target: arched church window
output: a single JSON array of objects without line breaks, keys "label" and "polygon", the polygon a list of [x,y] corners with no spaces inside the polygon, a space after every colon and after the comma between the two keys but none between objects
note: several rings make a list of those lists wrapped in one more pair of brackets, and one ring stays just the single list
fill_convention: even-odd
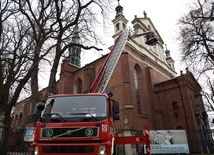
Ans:
[{"label": "arched church window", "polygon": [[18,120],[18,124],[21,124],[23,115],[23,113],[20,113],[19,116]]},{"label": "arched church window", "polygon": [[18,117],[18,114],[16,114],[15,118],[17,121]]},{"label": "arched church window", "polygon": [[139,83],[139,79],[138,74],[136,68],[134,68],[134,80],[135,88],[136,96],[137,108],[137,112],[138,114],[142,114],[141,99],[140,92]]},{"label": "arched church window", "polygon": [[127,28],[126,27],[126,26],[123,22],[123,29]]},{"label": "arched church window", "polygon": [[81,94],[82,92],[82,81],[79,77],[75,82],[74,89],[74,93],[76,93]]},{"label": "arched church window", "polygon": [[80,79],[78,80],[77,89],[77,93],[82,93],[82,80]]}]

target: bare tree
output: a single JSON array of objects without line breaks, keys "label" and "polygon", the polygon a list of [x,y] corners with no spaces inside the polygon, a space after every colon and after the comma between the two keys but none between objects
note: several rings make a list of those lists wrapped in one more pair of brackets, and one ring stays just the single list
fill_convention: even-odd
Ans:
[{"label": "bare tree", "polygon": [[28,80],[30,79],[34,66],[31,60],[32,55],[31,50],[32,42],[31,40],[27,40],[29,27],[25,25],[24,21],[18,19],[15,13],[10,18],[10,20],[13,16],[13,21],[7,20],[3,24],[0,47],[0,71],[1,69],[0,83],[1,87],[0,92],[0,113],[1,119],[4,115],[5,119],[3,121],[6,130],[3,135],[4,136],[1,144],[0,151],[3,155],[6,150],[6,146],[9,133],[9,129],[11,120],[10,116],[12,107],[14,106],[18,99],[21,91],[24,87]]},{"label": "bare tree", "polygon": [[[78,46],[84,49],[91,49],[102,50],[93,45],[97,43],[101,43],[99,35],[96,31],[96,27],[103,24],[106,19],[108,22],[108,14],[112,9],[112,1],[96,0],[84,1],[80,0],[64,1],[57,0],[41,1],[31,1],[27,0],[23,2],[21,1],[16,1],[19,5],[19,9],[31,24],[33,31],[34,38],[36,39],[35,44],[36,42],[35,48],[38,51],[35,51],[35,56],[41,52],[51,52],[54,47],[55,53],[52,52],[52,58],[46,56],[46,60],[49,60],[50,64],[52,65],[48,89],[49,92],[54,93],[55,89],[56,77],[57,70],[62,54],[70,47],[74,46]],[[79,34],[82,40],[82,43],[73,43],[71,42],[75,27],[77,24],[80,29]],[[32,84],[37,84],[38,80],[36,76],[38,69],[34,71],[34,75],[31,80]],[[32,86],[32,94],[37,94],[38,86]],[[38,100],[38,96],[34,96],[34,101]],[[101,18],[97,15],[101,15],[104,17]],[[102,22],[98,21],[103,18]],[[45,43],[46,40],[49,44]]]},{"label": "bare tree", "polygon": [[1,0],[0,1],[0,37],[2,35],[3,29],[2,30],[3,26],[3,22],[8,19],[11,15],[11,12],[8,12],[8,10],[10,2],[9,0],[4,0],[6,1],[1,2]]},{"label": "bare tree", "polygon": [[[33,101],[35,102],[39,99],[38,88],[38,76],[39,66],[42,65],[41,61],[49,61],[52,66],[49,84],[49,91],[54,93],[54,87],[56,80],[57,69],[61,58],[63,54],[69,47],[78,46],[84,49],[92,49],[101,50],[96,43],[101,43],[100,38],[95,28],[104,24],[106,19],[108,22],[108,12],[112,10],[111,0],[91,0],[87,1],[81,0],[37,0],[33,1],[27,0],[8,0],[8,4],[13,4],[9,7],[6,7],[4,15],[1,15],[2,30],[1,34],[0,51],[1,49],[0,58],[0,71],[1,69],[0,84],[1,87],[0,92],[1,96],[0,101],[0,113],[5,116],[4,124],[9,127],[11,122],[10,117],[11,110],[17,101],[22,90],[28,81],[31,80],[31,88],[33,96]],[[83,42],[79,43],[75,43],[71,42],[74,32],[74,28],[78,25],[79,29],[79,34]],[[5,152],[9,132],[8,127],[4,134],[3,143],[1,145],[0,151],[3,155],[4,150]],[[6,18],[8,14],[10,18]]]},{"label": "bare tree", "polygon": [[[213,83],[208,82],[214,79],[210,79],[210,77],[213,77],[214,65],[214,22],[212,21],[213,17],[213,4],[211,0],[196,0],[198,1],[190,5],[190,9],[189,13],[183,16],[179,21],[179,26],[180,30],[179,37],[182,56],[182,59],[193,72],[195,74],[199,81],[201,81],[205,79],[206,83],[206,87],[213,88]],[[208,93],[209,91],[213,91],[213,89],[209,89],[209,90],[204,88],[203,91],[206,91],[203,93],[209,101],[210,105],[212,101],[214,92]]]},{"label": "bare tree", "polygon": [[[41,59],[45,57],[45,55],[47,55],[49,51],[44,47],[46,43],[51,36],[54,28],[56,24],[56,22],[50,23],[49,19],[50,20],[52,20],[54,12],[53,10],[49,11],[51,6],[54,4],[50,1],[52,0],[42,1],[30,1],[28,0],[24,1],[18,0],[13,1],[17,4],[18,8],[18,9],[23,17],[25,17],[25,21],[30,24],[30,29],[29,33],[31,33],[31,39],[34,43],[32,50],[34,54],[32,59],[35,67],[34,70],[31,75],[31,100],[33,105],[39,101],[38,84],[38,78],[39,64]],[[51,48],[54,46],[50,47]]]}]

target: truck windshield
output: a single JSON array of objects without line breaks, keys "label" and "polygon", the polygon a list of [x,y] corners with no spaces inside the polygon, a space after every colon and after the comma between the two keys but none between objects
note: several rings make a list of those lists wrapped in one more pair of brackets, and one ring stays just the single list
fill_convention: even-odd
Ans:
[{"label": "truck windshield", "polygon": [[44,116],[46,116],[55,117],[55,113],[56,114],[62,118],[84,117],[91,117],[89,118],[98,117],[106,117],[107,115],[107,102],[105,97],[103,96],[65,96],[67,97],[63,97],[49,98],[46,103],[45,108],[42,114]]}]

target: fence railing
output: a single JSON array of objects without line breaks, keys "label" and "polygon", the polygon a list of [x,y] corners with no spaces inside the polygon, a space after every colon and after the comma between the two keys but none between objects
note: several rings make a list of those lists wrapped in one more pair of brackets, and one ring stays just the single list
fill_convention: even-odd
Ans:
[{"label": "fence railing", "polygon": [[30,155],[30,143],[29,142],[25,142],[24,141],[20,142],[17,146],[9,146],[7,149],[7,155]]},{"label": "fence railing", "polygon": [[193,153],[214,153],[214,130],[186,130],[188,142],[190,152]]},{"label": "fence railing", "polygon": [[10,136],[8,138],[7,151],[7,155],[29,155],[30,153],[30,142],[26,142],[25,143],[24,138],[26,131],[25,129],[19,129],[11,128],[10,131]]}]

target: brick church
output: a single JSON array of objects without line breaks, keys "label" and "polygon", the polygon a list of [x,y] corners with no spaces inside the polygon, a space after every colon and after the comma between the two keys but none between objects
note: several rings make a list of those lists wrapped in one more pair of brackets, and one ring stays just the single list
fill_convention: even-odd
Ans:
[{"label": "brick church", "polygon": [[[175,71],[173,58],[170,56],[170,52],[167,48],[164,52],[164,42],[150,19],[144,11],[143,17],[139,17],[135,16],[131,22],[133,26],[133,34],[139,34],[148,31],[153,31],[157,32],[158,40],[157,44],[150,46],[145,44],[145,38],[141,37],[127,40],[125,47],[108,84],[107,89],[113,91],[113,99],[117,100],[120,104],[120,121],[117,120],[115,130],[118,131],[125,129],[142,130],[145,124],[149,125],[150,129],[155,130],[177,130],[181,129],[186,130],[199,130],[204,131],[209,129],[208,117],[204,105],[201,94],[201,87],[188,69],[178,75]],[[61,65],[60,77],[56,85],[56,91],[58,94],[79,93],[86,93],[90,91],[90,88],[99,70],[105,61],[107,54],[94,61],[80,68],[81,60],[81,49],[78,47],[69,48],[69,56],[64,60]],[[116,8],[116,17],[112,20],[114,27],[114,32],[113,39],[116,40],[119,35],[127,25],[128,21],[123,14],[123,7],[119,5]],[[16,110],[20,113],[14,113],[13,116],[14,120],[12,126],[16,126],[22,112],[21,118],[28,118],[32,113],[34,107],[29,107],[29,111],[28,114],[24,112],[24,109]],[[22,124],[23,128],[34,125],[29,120]],[[78,33],[75,33],[72,41],[78,42],[80,39]],[[45,89],[41,91],[41,96],[45,96],[47,90]],[[27,103],[27,99],[23,103]],[[78,28],[75,30],[78,32]]]},{"label": "brick church", "polygon": [[[182,71],[178,77],[174,67],[174,62],[167,48],[164,52],[163,47],[164,43],[159,34],[157,32],[158,38],[158,43],[153,46],[146,45],[144,36],[137,38],[128,40],[125,46],[121,56],[108,84],[107,89],[113,91],[113,99],[119,101],[120,105],[120,120],[116,125],[116,129],[122,129],[124,126],[124,119],[128,120],[128,126],[132,129],[142,129],[145,124],[149,125],[151,129],[205,129],[209,128],[207,117],[201,95],[201,87],[195,79],[191,72],[189,72],[187,68],[184,74]],[[59,82],[57,82],[56,91],[58,94],[65,93],[88,93],[93,82],[99,70],[105,62],[107,55],[105,55],[98,59],[80,68],[80,55],[81,49],[77,47],[69,48],[69,55],[67,59],[62,62]],[[144,11],[144,17],[139,17],[135,16],[134,20],[132,21],[134,34],[138,34],[148,31],[156,31],[156,30],[152,22]],[[116,9],[116,17],[112,20],[114,27],[114,32],[113,39],[115,40],[127,25],[128,21],[122,13],[122,6],[118,5]],[[77,32],[72,41],[77,41],[80,39]]]}]

